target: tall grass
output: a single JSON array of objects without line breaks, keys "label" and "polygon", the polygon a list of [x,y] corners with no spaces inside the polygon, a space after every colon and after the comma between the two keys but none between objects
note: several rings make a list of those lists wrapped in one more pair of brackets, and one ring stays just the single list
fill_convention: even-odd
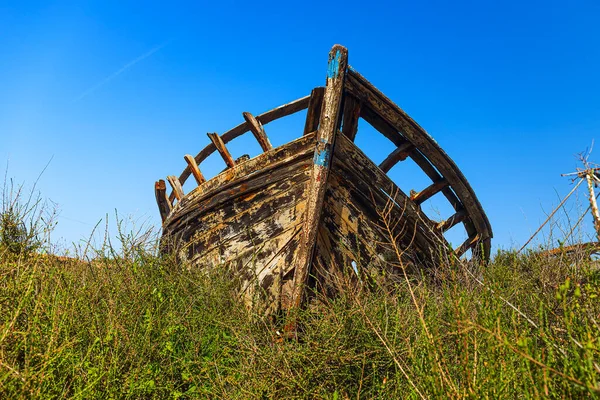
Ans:
[{"label": "tall grass", "polygon": [[88,259],[76,260],[45,255],[26,247],[16,248],[0,241],[0,398],[30,399],[35,398],[167,398],[313,398],[336,399],[382,398],[598,398],[600,370],[598,363],[600,272],[590,258],[564,255],[549,257],[532,252],[520,256],[510,251],[498,252],[488,267],[468,272],[463,264],[449,262],[433,274],[409,275],[394,284],[368,289],[350,284],[334,299],[320,299],[297,316],[302,330],[298,340],[281,340],[280,331],[284,321],[265,320],[245,309],[237,299],[231,278],[223,271],[187,270],[165,255],[161,256],[133,235],[122,234],[125,245],[101,249]]}]

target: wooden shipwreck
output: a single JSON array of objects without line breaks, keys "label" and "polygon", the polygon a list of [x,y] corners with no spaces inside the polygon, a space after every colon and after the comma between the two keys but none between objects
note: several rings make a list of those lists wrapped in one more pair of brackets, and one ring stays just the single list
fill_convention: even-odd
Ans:
[{"label": "wooden shipwreck", "polygon": [[[267,313],[299,307],[311,289],[327,291],[331,280],[340,274],[350,274],[360,281],[374,272],[386,276],[399,273],[403,267],[429,268],[450,257],[489,258],[492,233],[490,224],[472,188],[455,164],[429,135],[401,109],[352,68],[348,66],[346,48],[336,45],[330,52],[325,87],[314,88],[310,95],[256,116],[243,112],[244,122],[223,134],[208,133],[211,143],[195,156],[185,155],[187,166],[179,177],[169,176],[167,180],[173,192],[167,194],[165,180],[156,181],[155,193],[163,224],[163,243],[193,268],[228,268],[238,280],[241,295],[250,304],[260,304]],[[360,117],[397,146],[380,165],[374,164],[354,143]],[[271,144],[263,127],[268,123],[308,108],[303,132],[298,132],[299,138],[275,149]],[[397,163],[410,157],[431,180],[431,185],[406,193],[388,177],[387,172]],[[234,159],[225,144],[250,131],[261,146],[263,153],[253,158]],[[455,212],[444,221],[432,221],[419,206],[433,196],[444,196]],[[212,179],[206,181],[198,165],[217,150],[228,167]],[[459,224],[465,228],[467,240],[453,249],[444,237],[444,232]],[[185,194],[182,185],[192,175],[198,186]],[[391,242],[400,250],[400,262]]]}]

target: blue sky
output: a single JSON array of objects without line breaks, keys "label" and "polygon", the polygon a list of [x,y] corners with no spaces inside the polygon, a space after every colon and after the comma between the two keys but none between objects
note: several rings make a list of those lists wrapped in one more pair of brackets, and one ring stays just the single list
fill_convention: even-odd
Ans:
[{"label": "blue sky", "polygon": [[[169,174],[178,175],[184,167],[183,154],[195,154],[209,142],[205,132],[223,132],[243,121],[242,110],[258,114],[309,93],[311,88],[324,84],[328,50],[337,42],[349,48],[349,63],[405,110],[439,142],[471,182],[493,225],[496,248],[519,246],[572,187],[568,179],[559,176],[579,166],[576,155],[590,146],[600,130],[600,24],[600,2],[539,1],[407,2],[208,2],[153,2],[99,1],[95,2],[6,1],[0,2],[0,172],[8,166],[8,176],[30,185],[51,159],[38,185],[43,196],[56,202],[60,210],[55,236],[67,245],[87,237],[96,223],[115,210],[136,220],[159,224],[153,189],[154,181]],[[275,146],[301,135],[302,116],[265,127]],[[374,160],[382,160],[392,148],[365,128],[356,140]],[[233,155],[258,154],[257,144],[243,141],[230,145]],[[200,167],[211,177],[225,167],[219,157],[211,157]],[[406,184],[419,184],[407,171],[392,169],[392,175]],[[569,208],[577,214],[576,202]]]}]

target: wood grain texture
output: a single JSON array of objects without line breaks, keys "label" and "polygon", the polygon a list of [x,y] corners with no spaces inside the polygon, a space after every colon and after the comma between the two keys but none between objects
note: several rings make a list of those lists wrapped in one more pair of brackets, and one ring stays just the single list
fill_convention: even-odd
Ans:
[{"label": "wood grain texture", "polygon": [[449,182],[443,178],[438,181],[433,183],[429,186],[421,191],[411,195],[411,199],[415,204],[419,205],[426,201],[439,192],[443,189],[449,186]]},{"label": "wood grain texture", "polygon": [[235,166],[235,162],[232,157],[225,145],[221,137],[216,133],[206,133],[211,141],[225,162],[228,168],[232,168]]},{"label": "wood grain texture", "polygon": [[444,232],[450,229],[459,223],[464,221],[467,217],[467,214],[462,210],[460,210],[454,214],[450,217],[444,221],[439,222],[436,227],[440,231]]},{"label": "wood grain texture", "polygon": [[166,185],[165,181],[161,179],[155,183],[155,196],[159,210],[160,215],[163,222],[165,221],[172,209],[172,206],[166,194]]},{"label": "wood grain texture", "polygon": [[193,156],[187,154],[183,157],[186,162],[195,179],[197,184],[199,185],[205,182],[206,180],[200,170]]},{"label": "wood grain texture", "polygon": [[[330,51],[325,88],[316,88],[308,96],[255,117],[247,112],[243,113],[245,122],[222,135],[208,134],[211,141],[196,157],[185,155],[187,166],[179,179],[171,175],[167,178],[174,191],[167,198],[165,180],[155,183],[155,195],[163,223],[163,248],[174,253],[190,268],[226,268],[237,285],[239,296],[250,307],[256,307],[266,314],[299,308],[312,289],[334,296],[340,279],[356,282],[382,278],[393,279],[407,266],[420,269],[434,267],[450,254],[460,258],[470,249],[473,257],[488,258],[492,232],[486,217],[472,190],[456,166],[428,134],[399,108],[356,72],[347,70],[347,50],[339,45]],[[397,147],[378,167],[353,143],[361,116]],[[273,149],[262,125],[309,107],[301,138]],[[419,192],[408,195],[385,174],[394,166],[409,156],[431,180],[431,184]],[[243,156],[234,161],[224,144],[250,130],[265,152],[251,159]],[[441,192],[456,211],[446,221],[434,222],[422,211],[420,204]],[[227,165],[227,169],[206,182],[197,165],[217,149]],[[466,228],[468,240],[452,251],[444,237],[444,232],[461,223]],[[181,186],[191,173],[199,186],[185,195]],[[400,250],[400,261],[397,256],[394,245]]]},{"label": "wood grain texture", "polygon": [[178,201],[180,201],[184,197],[184,193],[181,184],[176,176],[168,176],[167,179],[173,190]]},{"label": "wood grain texture", "polygon": [[310,177],[315,134],[312,134],[238,165],[198,187],[178,204],[163,226],[163,241],[173,244],[170,251],[174,251],[185,265],[198,268],[228,268],[238,286],[241,298],[250,307],[255,307],[266,313],[273,313],[290,303],[293,274],[299,241],[299,234],[306,205],[306,184]]},{"label": "wood grain texture", "polygon": [[387,173],[391,168],[399,162],[405,160],[411,153],[415,148],[413,144],[407,141],[396,148],[393,152],[389,154],[386,158],[379,166],[382,171]]},{"label": "wood grain texture", "polygon": [[347,49],[336,44],[329,53],[328,69],[321,113],[313,162],[313,169],[307,190],[307,203],[298,257],[295,270],[292,297],[292,308],[300,307],[303,297],[305,285],[310,271],[310,267],[315,246],[321,217],[321,210],[326,189],[328,172],[330,167],[331,157],[341,117],[341,104],[347,65]]},{"label": "wood grain texture", "polygon": [[360,115],[361,105],[360,101],[354,97],[350,95],[346,95],[344,99],[343,114],[342,132],[345,136],[354,141],[358,130],[358,123]]},{"label": "wood grain texture", "polygon": [[259,143],[259,144],[264,152],[270,151],[273,147],[270,142],[267,136],[263,126],[251,113],[247,112],[243,112],[243,116],[251,131]]},{"label": "wood grain texture", "polygon": [[319,123],[324,92],[324,87],[317,87],[312,90],[308,107],[305,123],[304,131],[304,135],[317,131]]}]

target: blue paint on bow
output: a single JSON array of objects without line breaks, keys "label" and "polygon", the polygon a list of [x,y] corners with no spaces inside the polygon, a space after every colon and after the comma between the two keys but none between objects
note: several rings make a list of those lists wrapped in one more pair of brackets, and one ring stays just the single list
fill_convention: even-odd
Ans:
[{"label": "blue paint on bow", "polygon": [[327,167],[328,163],[330,151],[329,145],[323,149],[316,152],[315,153],[313,161],[314,164],[323,167]]},{"label": "blue paint on bow", "polygon": [[328,67],[327,78],[331,79],[336,78],[338,77],[339,73],[339,65],[341,58],[341,54],[339,50],[337,50],[335,55],[329,62]]}]

